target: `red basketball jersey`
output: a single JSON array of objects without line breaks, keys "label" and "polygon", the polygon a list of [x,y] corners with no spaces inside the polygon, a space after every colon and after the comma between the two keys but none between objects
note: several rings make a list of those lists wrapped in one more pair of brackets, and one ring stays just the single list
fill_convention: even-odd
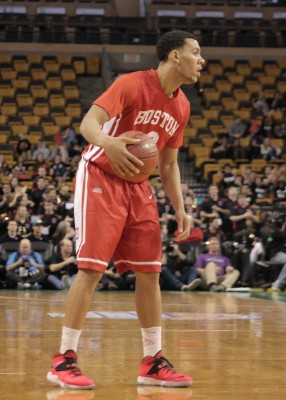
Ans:
[{"label": "red basketball jersey", "polygon": [[[140,71],[124,75],[118,78],[100,97],[95,100],[93,104],[100,106],[109,114],[110,120],[103,125],[102,129],[105,134],[116,137],[127,131],[136,130],[147,134],[153,138],[157,145],[159,151],[166,146],[173,148],[177,148],[181,146],[183,142],[183,134],[190,115],[190,104],[183,92],[178,88],[171,99],[167,97],[161,85],[157,72],[154,70]],[[107,157],[103,149],[97,146],[91,144],[87,146],[82,155],[84,160],[94,163],[105,171],[114,174]]]}]

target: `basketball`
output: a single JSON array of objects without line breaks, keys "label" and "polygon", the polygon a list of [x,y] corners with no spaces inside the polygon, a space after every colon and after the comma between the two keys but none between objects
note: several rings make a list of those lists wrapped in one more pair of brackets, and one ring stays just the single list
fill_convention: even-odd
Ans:
[{"label": "basketball", "polygon": [[139,139],[140,141],[134,144],[129,144],[126,146],[129,152],[139,159],[144,162],[144,166],[135,165],[140,171],[140,173],[134,174],[133,178],[131,175],[123,178],[129,181],[134,181],[136,182],[144,180],[153,172],[158,163],[158,159],[159,155],[157,146],[154,142],[147,134],[137,131],[129,131],[122,134],[121,136],[125,136],[134,139]]}]

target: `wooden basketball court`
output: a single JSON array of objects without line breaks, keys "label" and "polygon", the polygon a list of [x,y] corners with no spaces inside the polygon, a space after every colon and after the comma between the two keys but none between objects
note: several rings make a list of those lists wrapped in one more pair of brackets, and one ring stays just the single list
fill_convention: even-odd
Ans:
[{"label": "wooden basketball court", "polygon": [[171,389],[156,387],[137,387],[136,382],[138,365],[142,355],[142,350],[140,330],[134,307],[134,292],[96,292],[84,328],[80,343],[79,356],[80,365],[85,374],[96,379],[97,386],[95,390],[85,391],[64,390],[53,386],[45,379],[54,352],[58,352],[66,292],[50,292],[0,291],[0,342],[1,346],[0,359],[0,400],[155,400],[177,400],[181,399],[216,400],[265,400],[284,400],[286,396],[286,296],[277,294],[267,295],[261,292],[245,293],[193,293],[163,292],[163,345],[164,355],[175,365],[176,369],[192,376],[194,381],[192,389]]}]

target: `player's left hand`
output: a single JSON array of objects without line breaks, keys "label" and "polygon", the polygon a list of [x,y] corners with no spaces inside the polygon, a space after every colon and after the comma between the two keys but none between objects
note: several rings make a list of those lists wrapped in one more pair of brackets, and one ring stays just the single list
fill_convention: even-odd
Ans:
[{"label": "player's left hand", "polygon": [[186,214],[187,213],[183,210],[177,210],[175,214],[176,219],[178,226],[179,235],[177,236],[175,240],[179,242],[180,241],[187,239],[190,233],[190,230],[193,225],[193,221],[191,216]]}]

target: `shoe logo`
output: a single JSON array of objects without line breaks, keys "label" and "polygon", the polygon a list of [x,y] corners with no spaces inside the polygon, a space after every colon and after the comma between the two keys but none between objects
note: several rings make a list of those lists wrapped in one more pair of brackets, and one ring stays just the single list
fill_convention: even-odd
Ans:
[{"label": "shoe logo", "polygon": [[153,195],[152,193],[150,196],[148,196],[150,200],[152,199]]},{"label": "shoe logo", "polygon": [[174,372],[170,364],[167,363],[164,358],[156,358],[152,360],[150,364],[152,365],[152,366],[148,372],[147,375],[154,375],[152,374],[158,375],[160,371],[164,369],[166,370],[166,374],[170,373],[174,373]]},{"label": "shoe logo", "polygon": [[95,193],[99,193],[102,194],[102,192],[103,192],[101,188],[97,187],[95,187],[91,190]]}]

